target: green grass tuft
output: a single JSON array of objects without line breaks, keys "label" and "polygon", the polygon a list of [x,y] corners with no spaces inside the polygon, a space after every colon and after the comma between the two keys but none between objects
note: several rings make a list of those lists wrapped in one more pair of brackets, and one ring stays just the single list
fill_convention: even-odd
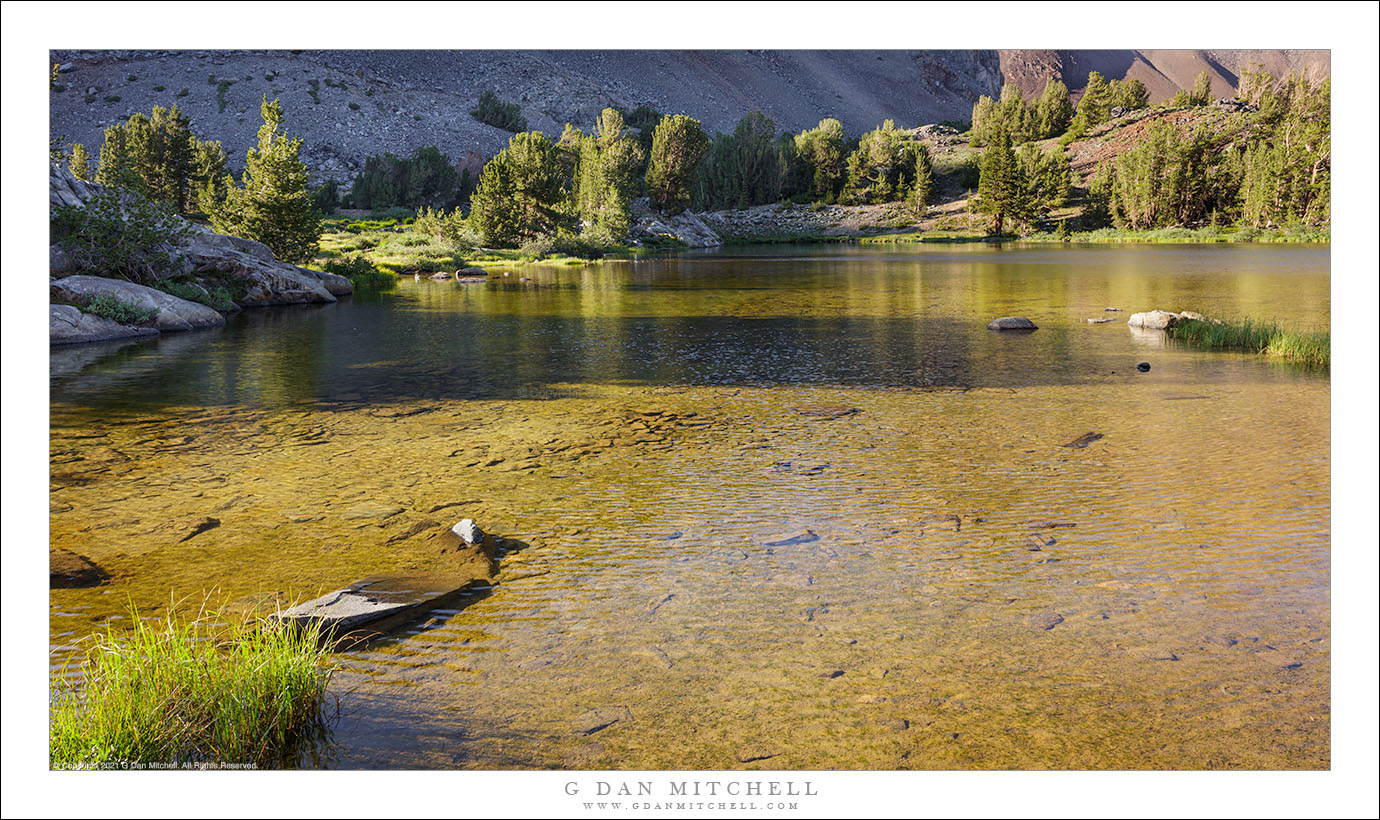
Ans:
[{"label": "green grass tuft", "polygon": [[1299,332],[1282,329],[1276,323],[1246,319],[1239,322],[1223,323],[1194,320],[1181,320],[1166,331],[1170,338],[1183,343],[1208,349],[1245,351],[1273,357],[1312,367],[1330,368],[1330,333],[1326,331],[1314,332]]},{"label": "green grass tuft", "polygon": [[119,634],[112,629],[97,635],[83,668],[84,683],[57,682],[52,690],[50,717],[50,765],[54,768],[95,767],[112,764],[160,764],[183,767],[211,764],[248,764],[262,768],[300,766],[327,736],[331,720],[325,691],[331,674],[319,629],[248,622],[227,626],[211,615],[189,621],[171,610],[165,618],[151,623],[132,612],[133,629]]}]

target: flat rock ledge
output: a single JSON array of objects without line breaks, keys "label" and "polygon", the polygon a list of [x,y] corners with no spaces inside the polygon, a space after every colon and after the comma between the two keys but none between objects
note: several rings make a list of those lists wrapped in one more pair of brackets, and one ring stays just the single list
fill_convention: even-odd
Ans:
[{"label": "flat rock ledge", "polygon": [[1031,331],[1039,329],[1032,321],[1025,317],[1002,317],[993,320],[987,324],[987,329],[992,330],[1006,330]]},{"label": "flat rock ledge", "polygon": [[225,326],[226,320],[223,315],[208,306],[180,298],[156,289],[124,280],[85,275],[73,275],[54,281],[50,287],[53,295],[65,301],[84,303],[103,295],[109,296],[123,302],[157,312],[151,324],[160,332],[182,331]]},{"label": "flat rock ledge", "polygon": [[[411,573],[371,576],[317,598],[275,613],[271,618],[279,622],[306,625],[320,624],[323,633],[334,640],[366,639],[372,635],[384,633],[427,612],[491,585],[487,572],[432,574]],[[369,626],[367,634],[350,634]]]},{"label": "flat rock ledge", "polygon": [[123,325],[106,318],[84,313],[74,306],[50,304],[50,345],[67,345],[139,337],[159,336],[159,331],[153,328]]}]

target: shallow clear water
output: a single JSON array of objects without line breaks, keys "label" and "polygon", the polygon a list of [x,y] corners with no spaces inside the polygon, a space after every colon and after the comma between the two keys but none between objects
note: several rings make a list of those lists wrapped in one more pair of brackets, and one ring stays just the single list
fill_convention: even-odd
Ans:
[{"label": "shallow clear water", "polygon": [[[1324,328],[1329,321],[1328,248],[1199,246],[956,246],[939,249],[820,247],[750,249],[566,268],[533,267],[484,285],[403,281],[396,292],[326,307],[247,313],[218,331],[52,353],[52,544],[89,556],[115,577],[107,587],[50,594],[54,673],[72,660],[81,637],[133,601],[152,613],[175,596],[226,601],[272,593],[302,597],[381,571],[447,567],[432,536],[467,515],[521,547],[505,557],[498,585],[367,650],[343,654],[334,765],[349,767],[843,768],[1320,768],[1329,765],[1329,378],[1258,357],[1167,347],[1159,335],[1083,319],[1161,308]],[[1041,327],[1031,335],[987,332],[989,319],[1024,314]],[[205,515],[221,524],[186,540],[185,521]],[[1080,449],[1061,446],[1091,431],[1104,437]]]}]

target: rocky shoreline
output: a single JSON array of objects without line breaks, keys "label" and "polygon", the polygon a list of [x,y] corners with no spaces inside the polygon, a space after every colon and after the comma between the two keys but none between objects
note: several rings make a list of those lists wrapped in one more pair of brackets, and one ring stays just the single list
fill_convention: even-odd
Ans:
[{"label": "rocky shoreline", "polygon": [[[50,345],[64,345],[140,337],[225,326],[224,312],[159,289],[121,279],[92,275],[75,264],[60,245],[50,244]],[[236,296],[225,313],[252,307],[332,303],[354,291],[347,278],[278,261],[267,246],[251,240],[214,233],[207,228],[174,217],[187,231],[168,249],[172,267],[179,281],[209,292],[212,287],[232,285]],[[82,207],[92,197],[107,190],[104,186],[76,179],[67,169],[55,166],[50,169],[50,207]],[[136,324],[124,323],[83,311],[83,307],[104,296],[143,311],[151,318]]]}]

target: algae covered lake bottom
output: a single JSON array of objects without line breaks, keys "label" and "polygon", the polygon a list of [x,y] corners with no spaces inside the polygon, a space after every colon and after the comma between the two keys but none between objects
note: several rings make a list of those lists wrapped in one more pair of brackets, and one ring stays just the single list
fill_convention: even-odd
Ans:
[{"label": "algae covered lake bottom", "polygon": [[[245,602],[276,594],[301,599],[379,572],[447,569],[436,534],[464,516],[511,541],[495,585],[372,646],[341,654],[333,686],[344,710],[326,760],[342,768],[854,769],[941,768],[1327,768],[1330,760],[1329,377],[1248,355],[1199,352],[1086,318],[1158,307],[1325,327],[1329,317],[1326,247],[1095,247],[753,249],[556,269],[538,267],[481,285],[402,281],[397,291],[324,308],[243,315],[223,331],[54,353],[52,378],[51,545],[90,557],[112,577],[101,587],[50,592],[54,674],[70,674],[84,637],[133,602],[152,615],[173,596]],[[1041,330],[1017,336],[984,330],[991,317],[1028,315]]]}]

